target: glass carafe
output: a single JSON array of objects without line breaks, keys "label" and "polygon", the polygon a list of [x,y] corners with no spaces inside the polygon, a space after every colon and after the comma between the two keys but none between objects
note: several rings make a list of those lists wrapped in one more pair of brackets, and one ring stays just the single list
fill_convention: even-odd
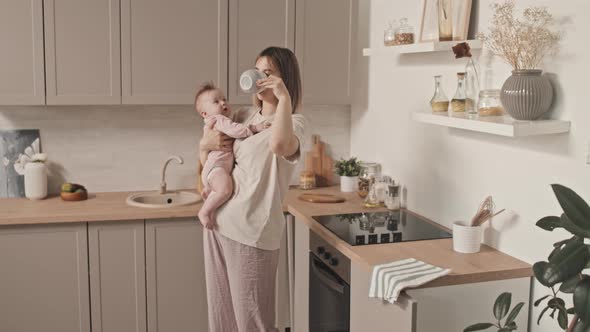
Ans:
[{"label": "glass carafe", "polygon": [[453,41],[452,24],[452,0],[438,0],[438,12],[439,34],[439,41]]},{"label": "glass carafe", "polygon": [[457,74],[457,87],[456,92],[451,102],[451,110],[454,112],[459,112],[464,113],[465,111],[466,96],[465,93],[465,73],[461,72]]},{"label": "glass carafe", "polygon": [[380,204],[377,194],[377,192],[375,183],[375,179],[373,176],[370,181],[369,190],[368,194],[365,198],[364,202],[364,206],[367,207],[372,208],[381,206],[381,202]]},{"label": "glass carafe", "polygon": [[479,75],[480,71],[479,67],[476,61],[471,57],[470,57],[467,64],[465,68],[465,90],[466,100],[465,111],[469,114],[477,114],[477,101],[479,96],[480,88],[480,79]]},{"label": "glass carafe", "polygon": [[449,107],[449,100],[441,86],[441,81],[442,75],[438,75],[434,77],[435,83],[435,91],[430,103],[431,103],[432,111],[435,112],[447,112]]}]

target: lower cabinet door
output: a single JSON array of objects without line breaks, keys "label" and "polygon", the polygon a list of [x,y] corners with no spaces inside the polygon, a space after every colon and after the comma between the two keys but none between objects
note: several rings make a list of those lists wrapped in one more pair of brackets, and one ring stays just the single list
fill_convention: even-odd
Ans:
[{"label": "lower cabinet door", "polygon": [[146,221],[146,250],[147,316],[148,332],[204,332],[208,330],[206,293],[204,263],[202,233],[202,227],[196,218],[184,218],[184,219],[150,220]]},{"label": "lower cabinet door", "polygon": [[41,331],[46,332],[90,332],[90,316],[87,239],[87,223],[67,224],[0,226],[0,331],[21,332]]},{"label": "lower cabinet door", "polygon": [[92,318],[92,332],[146,332],[145,249],[144,220],[140,221],[118,221],[90,223],[88,227],[89,241],[89,257]]},{"label": "lower cabinet door", "polygon": [[[372,271],[368,266],[360,265],[353,262],[351,265],[350,328],[350,332],[363,332],[367,331],[376,332],[389,332],[394,331],[413,332],[417,332],[417,301],[405,294],[401,294],[398,300],[395,304],[391,304],[381,299],[373,298],[368,297]],[[430,331],[454,331],[456,330],[435,329]]]}]

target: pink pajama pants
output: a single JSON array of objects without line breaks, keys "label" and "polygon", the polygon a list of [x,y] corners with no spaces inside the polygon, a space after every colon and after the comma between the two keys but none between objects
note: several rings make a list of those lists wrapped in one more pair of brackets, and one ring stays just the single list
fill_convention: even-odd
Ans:
[{"label": "pink pajama pants", "polygon": [[209,332],[274,332],[279,330],[274,327],[275,319],[275,287],[278,262],[279,250],[268,251],[245,245],[225,237],[215,231],[204,229],[204,255],[206,276],[209,328]]}]

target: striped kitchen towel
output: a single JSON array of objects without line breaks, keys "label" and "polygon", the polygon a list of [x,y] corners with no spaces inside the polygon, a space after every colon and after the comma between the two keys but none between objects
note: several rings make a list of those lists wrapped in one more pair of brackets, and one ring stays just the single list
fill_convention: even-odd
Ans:
[{"label": "striped kitchen towel", "polygon": [[401,291],[406,288],[410,288],[419,286],[442,276],[449,274],[452,270],[448,269],[443,269],[412,258],[375,266],[373,269],[369,293],[369,297],[376,298],[381,298],[391,303],[395,303]]}]

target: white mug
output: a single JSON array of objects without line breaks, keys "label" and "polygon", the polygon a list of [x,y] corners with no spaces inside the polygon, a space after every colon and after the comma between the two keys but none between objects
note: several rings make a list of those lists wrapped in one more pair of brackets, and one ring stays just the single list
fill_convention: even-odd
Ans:
[{"label": "white mug", "polygon": [[242,73],[239,80],[239,84],[242,91],[246,93],[255,93],[259,92],[259,88],[256,85],[256,81],[268,77],[264,73],[256,69],[249,69]]}]

